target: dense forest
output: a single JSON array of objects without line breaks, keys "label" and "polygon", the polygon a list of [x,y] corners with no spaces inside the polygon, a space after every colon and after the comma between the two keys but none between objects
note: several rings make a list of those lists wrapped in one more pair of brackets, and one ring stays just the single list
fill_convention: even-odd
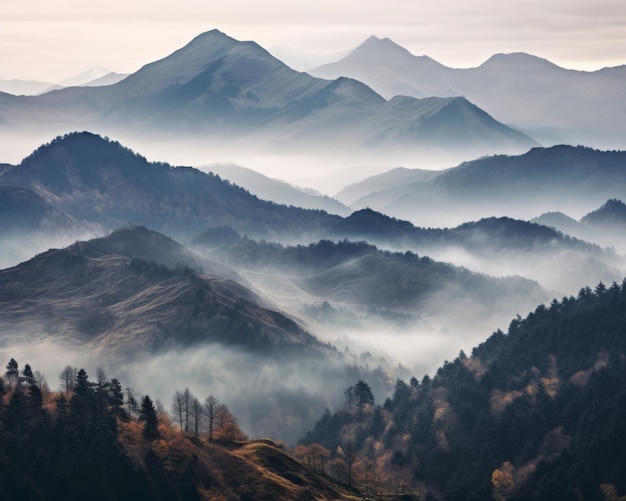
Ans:
[{"label": "dense forest", "polygon": [[373,401],[355,403],[352,392],[347,391],[346,408],[333,414],[327,411],[302,442],[301,448],[328,451],[327,463],[340,451],[350,450],[352,468],[364,477],[376,478],[381,492],[389,485],[402,485],[428,499],[564,500],[568,499],[615,500],[626,494],[626,283],[607,286],[601,283],[593,290],[584,287],[576,297],[566,297],[547,306],[541,305],[524,319],[518,317],[512,321],[507,333],[498,330],[467,357],[462,351],[453,362],[444,362],[435,375],[409,381],[397,380],[394,394],[381,405],[374,405]]},{"label": "dense forest", "polygon": [[172,500],[343,499],[352,496],[343,488],[318,475],[286,453],[286,447],[268,440],[247,440],[239,428],[236,419],[225,405],[209,394],[202,404],[188,389],[174,392],[171,407],[172,421],[164,409],[147,395],[141,396],[129,387],[123,388],[118,378],[109,379],[99,368],[96,381],[90,381],[87,372],[67,366],[60,374],[61,391],[51,392],[45,377],[27,364],[22,368],[11,358],[0,381],[0,497],[3,501],[44,500],[114,500],[129,499]]}]

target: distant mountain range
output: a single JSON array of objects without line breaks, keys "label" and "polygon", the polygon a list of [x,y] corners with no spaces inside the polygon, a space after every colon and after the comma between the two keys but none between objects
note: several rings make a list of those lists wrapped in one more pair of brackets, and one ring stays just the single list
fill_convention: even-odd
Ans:
[{"label": "distant mountain range", "polygon": [[[190,168],[150,162],[119,144],[89,133],[76,133],[59,138],[39,148],[19,165],[7,168],[0,176],[0,185],[7,194],[19,188],[22,195],[6,205],[4,221],[9,221],[17,214],[25,215],[32,212],[42,229],[52,234],[67,228],[66,221],[76,221],[74,227],[105,232],[130,224],[144,225],[184,242],[189,242],[206,231],[226,226],[249,238],[286,243],[308,243],[322,239],[364,240],[387,249],[406,250],[463,265],[463,256],[471,257],[482,272],[499,275],[514,272],[537,279],[538,263],[550,256],[560,256],[550,270],[560,278],[550,282],[550,288],[566,279],[568,289],[589,277],[599,280],[614,279],[613,267],[621,265],[617,257],[595,246],[571,239],[548,228],[508,218],[484,218],[477,222],[449,229],[417,227],[407,221],[390,217],[370,209],[358,210],[346,218],[323,211],[289,207],[260,199],[241,188],[214,175]],[[620,189],[622,153],[605,153],[587,149],[562,147],[534,150],[521,157],[492,157],[465,164],[441,174],[429,182],[422,182],[406,187],[422,194],[412,200],[425,211],[471,209],[473,205],[498,200],[506,208],[507,202],[531,205],[532,198],[544,196],[563,201],[559,191],[569,190],[569,200],[594,200],[591,192],[595,189],[604,196]],[[587,272],[576,275],[565,273],[565,268],[574,262],[592,264]],[[35,229],[31,223],[22,234]],[[481,256],[482,264],[474,260]]]},{"label": "distant mountain range", "polygon": [[0,79],[0,92],[16,95],[16,96],[23,95],[27,96],[38,95],[55,90],[75,86],[91,87],[114,84],[122,80],[129,75],[112,72],[104,68],[98,66],[89,69],[80,74],[57,83],[14,79],[8,80]]},{"label": "distant mountain range", "polygon": [[0,185],[23,187],[34,192],[59,210],[107,231],[129,224],[144,225],[183,240],[191,238],[212,227],[228,224],[244,234],[266,238],[273,235],[285,237],[293,230],[298,235],[315,232],[329,220],[340,219],[325,213],[278,205],[272,202],[260,200],[243,189],[216,176],[188,167],[172,167],[166,164],[150,162],[119,144],[85,132],[60,137],[41,147],[19,164],[6,170],[0,175]]},{"label": "distant mountain range", "polygon": [[533,219],[533,222],[555,228],[562,232],[585,240],[597,242],[603,245],[615,247],[621,252],[626,252],[626,204],[619,199],[610,199],[599,208],[590,212],[582,217],[579,221],[560,212],[549,212]]},{"label": "distant mountain range", "polygon": [[[611,198],[626,199],[626,151],[601,151],[588,148],[561,145],[548,148],[535,148],[524,154],[516,156],[497,155],[464,162],[456,167],[427,176],[420,170],[405,171],[401,177],[394,170],[345,189],[334,196],[355,209],[369,207],[399,217],[408,218],[420,225],[447,224],[460,224],[463,220],[493,216],[495,209],[499,214],[529,219],[540,213],[551,211],[579,212],[593,210]],[[353,193],[362,194],[370,190],[369,194],[351,202]]]},{"label": "distant mountain range", "polygon": [[253,170],[233,164],[211,164],[205,169],[246,189],[261,199],[271,201],[283,205],[300,207],[306,209],[323,210],[330,213],[345,216],[351,213],[351,209],[335,199],[318,193],[300,188],[279,180],[270,178]]},{"label": "distant mountain range", "polygon": [[[438,330],[441,342],[450,333],[456,333],[450,342],[470,344],[477,332],[483,333],[483,326],[505,322],[519,311],[526,311],[548,298],[546,292],[535,282],[518,276],[494,278],[409,252],[395,253],[380,250],[364,242],[333,241],[323,240],[309,245],[285,246],[242,238],[224,229],[208,233],[194,242],[193,249],[240,271],[252,283],[290,311],[295,312],[308,323],[319,327],[311,328],[314,333],[329,329],[348,328],[356,333],[393,329],[414,333],[417,342],[421,332]],[[450,310],[456,311],[452,318],[449,314]]]},{"label": "distant mountain range", "polygon": [[[13,234],[3,233],[3,260],[9,247],[6,236],[29,252],[29,261],[0,272],[2,333],[7,341],[62,343],[66,346],[84,346],[104,354],[165,353],[172,358],[177,350],[197,350],[211,342],[242,353],[253,350],[248,366],[262,371],[264,361],[257,354],[270,351],[269,359],[287,351],[305,355],[282,358],[278,373],[302,374],[305,379],[347,380],[366,373],[383,389],[385,379],[362,366],[351,372],[344,369],[356,359],[320,342],[299,325],[333,330],[344,319],[362,326],[361,337],[374,325],[394,326],[406,336],[403,325],[424,327],[416,332],[434,336],[430,345],[458,346],[506,318],[546,296],[536,283],[513,275],[539,280],[541,286],[558,290],[558,295],[572,293],[581,285],[601,280],[608,284],[623,277],[621,256],[540,225],[507,218],[488,218],[449,229],[421,228],[366,208],[347,217],[265,201],[218,176],[191,168],[152,162],[113,141],[85,132],[66,135],[42,146],[17,165],[3,165],[0,174],[0,220]],[[255,400],[239,401],[251,429],[275,431],[293,440],[316,416],[308,411],[314,401],[324,408],[331,404],[316,388],[297,396],[281,382],[268,395],[255,386]],[[191,253],[164,236],[133,225],[143,225],[187,243],[193,241],[220,250],[211,261]],[[71,238],[72,245],[52,243],[67,227],[104,234],[121,227],[127,228],[100,239]],[[292,409],[271,423],[255,419],[251,409],[265,408],[275,400]],[[454,337],[454,344],[435,334],[455,320],[469,320],[445,331]],[[320,371],[312,350],[332,365],[334,372]],[[340,242],[345,239],[368,242],[399,253],[375,249],[367,244]],[[248,240],[241,247],[233,236],[233,229]],[[236,367],[223,377],[240,378]],[[477,275],[475,271],[502,277],[498,279]],[[466,266],[471,272],[441,262]],[[29,235],[39,236],[34,246]]]},{"label": "distant mountain range", "polygon": [[202,34],[166,58],[147,65],[116,84],[96,88],[72,87],[34,97],[22,97],[0,94],[0,123],[12,132],[42,130],[55,134],[61,129],[113,130],[117,134],[134,134],[202,141],[218,146],[245,144],[248,150],[259,148],[279,152],[299,150],[305,146],[318,148],[321,143],[339,152],[364,147],[370,156],[407,149],[416,151],[471,155],[498,152],[523,151],[537,144],[526,135],[502,124],[463,97],[428,98],[420,99],[397,97],[388,101],[362,83],[345,78],[328,81],[292,70],[254,42],[239,42],[216,30]]},{"label": "distant mountain range", "polygon": [[564,143],[589,145],[605,149],[626,148],[626,144],[622,131],[626,129],[626,98],[623,82],[626,77],[626,65],[589,72],[567,70],[541,58],[524,53],[496,54],[476,68],[459,69],[447,67],[426,56],[416,56],[387,38],[382,39],[372,36],[341,60],[310,70],[311,75],[326,78],[351,77],[363,82],[388,99],[400,95],[421,98],[428,96],[463,96],[489,113],[498,120],[524,130],[545,145]]}]

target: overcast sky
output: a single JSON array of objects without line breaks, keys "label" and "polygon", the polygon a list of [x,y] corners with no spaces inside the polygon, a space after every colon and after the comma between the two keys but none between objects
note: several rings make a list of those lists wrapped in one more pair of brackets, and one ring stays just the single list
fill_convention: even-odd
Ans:
[{"label": "overcast sky", "polygon": [[98,65],[117,72],[134,72],[144,64],[161,58],[181,47],[201,32],[216,28],[239,40],[253,40],[269,49],[277,45],[294,44],[308,51],[339,51],[354,47],[371,35],[390,38],[416,55],[426,54],[449,66],[464,67],[476,66],[495,53],[523,51],[543,57],[567,68],[592,70],[626,63],[626,0],[418,0],[273,0],[266,2],[255,0],[35,0],[1,0],[0,5],[0,79],[32,79],[56,82]]}]

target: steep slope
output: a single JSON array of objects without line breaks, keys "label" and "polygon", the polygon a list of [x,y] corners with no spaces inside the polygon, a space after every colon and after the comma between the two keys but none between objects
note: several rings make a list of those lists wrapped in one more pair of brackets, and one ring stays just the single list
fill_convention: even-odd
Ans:
[{"label": "steep slope", "polygon": [[[8,337],[20,336],[59,338],[70,345],[84,345],[122,357],[133,357],[142,352],[159,352],[170,346],[181,346],[217,342],[263,351],[316,345],[315,340],[282,314],[259,307],[259,298],[234,281],[218,276],[203,275],[188,268],[188,264],[203,264],[202,258],[177,260],[190,254],[168,238],[140,228],[115,233],[106,238],[77,243],[65,249],[51,250],[15,267],[0,272],[0,306],[3,328]],[[205,261],[207,267],[215,270],[224,268]],[[180,263],[175,267],[170,267],[174,261]]]},{"label": "steep slope", "polygon": [[[341,241],[336,243],[325,240],[306,246],[287,247],[276,244],[260,243],[223,232],[221,240],[216,232],[197,241],[197,246],[213,258],[242,271],[247,279],[307,319],[323,325],[322,331],[336,328],[337,322],[356,331],[397,329],[418,340],[420,331],[428,325],[445,325],[438,336],[445,340],[448,333],[456,332],[456,340],[463,338],[464,343],[475,334],[478,325],[497,325],[518,311],[525,311],[548,297],[537,283],[518,277],[495,278],[476,273],[409,252],[401,253],[384,252],[364,242]],[[448,312],[452,310],[456,312],[452,319]],[[380,334],[381,341],[387,337]]]},{"label": "steep slope", "polygon": [[590,226],[616,230],[623,229],[626,224],[626,204],[616,198],[609,200],[597,210],[591,212],[583,217],[580,222],[586,225]]},{"label": "steep slope", "polygon": [[73,218],[55,208],[32,190],[13,186],[0,185],[0,230],[5,237],[14,232],[49,231],[69,231],[73,228],[79,230],[79,223]]},{"label": "steep slope", "polygon": [[433,376],[397,382],[394,394],[382,407],[367,405],[349,412],[327,413],[306,438],[305,443],[318,442],[331,451],[351,447],[356,484],[367,485],[372,468],[395,484],[417,488],[428,499],[571,499],[575,497],[597,501],[615,498],[626,491],[624,475],[626,432],[624,415],[626,354],[623,332],[625,328],[626,284],[614,284],[609,288],[601,284],[593,291],[584,287],[577,296],[554,300],[549,307],[541,305],[526,318],[512,320],[507,335],[500,330],[472,351],[471,358],[462,353],[452,362],[445,362]]},{"label": "steep slope", "polygon": [[390,40],[371,37],[342,60],[311,70],[311,74],[325,78],[350,77],[362,81],[388,99],[400,95],[416,97],[435,96],[444,97],[463,96],[504,123],[513,124],[550,145],[568,141],[573,145],[582,143],[602,148],[625,148],[626,144],[619,133],[625,127],[624,114],[626,95],[621,84],[626,71],[626,66],[607,68],[592,72],[573,71],[561,68],[544,59],[524,53],[496,54],[476,68],[457,69],[444,66],[426,56],[415,56]]},{"label": "steep slope", "polygon": [[[239,42],[216,30],[211,30],[196,37],[187,45],[161,60],[151,63],[114,85],[92,88],[66,88],[36,97],[21,97],[3,95],[0,101],[0,123],[14,130],[48,130],[52,127],[70,127],[74,129],[104,129],[142,137],[196,140],[203,139],[205,148],[208,140],[215,147],[240,146],[243,139],[247,149],[292,150],[319,145],[322,140],[342,152],[371,145],[392,147],[401,145],[410,149],[422,149],[426,145],[440,152],[464,151],[473,155],[497,151],[521,151],[537,144],[525,135],[498,122],[478,108],[463,101],[406,99],[401,102],[388,102],[364,84],[348,78],[325,80],[292,70],[253,42]],[[377,152],[369,148],[370,156]]]},{"label": "steep slope", "polygon": [[110,230],[129,224],[144,225],[178,238],[187,238],[213,226],[231,225],[241,232],[265,237],[277,232],[288,233],[290,228],[300,233],[315,230],[328,219],[332,221],[338,217],[318,212],[286,207],[260,200],[239,187],[223,181],[218,177],[195,169],[182,167],[175,168],[163,163],[151,163],[119,144],[89,133],[74,133],[57,139],[41,147],[21,163],[0,175],[0,184],[21,186],[32,190],[49,203],[79,220],[88,221]]},{"label": "steep slope", "polygon": [[347,76],[362,81],[388,99],[398,95],[411,96],[417,98],[437,96],[443,97],[458,96],[463,95],[447,83],[451,69],[426,56],[415,56],[388,38],[381,39],[375,36],[371,36],[346,56],[340,60],[314,68],[309,72],[314,76],[330,79],[340,76]]},{"label": "steep slope", "polygon": [[140,409],[134,409],[129,390],[124,392],[119,378],[107,379],[101,371],[96,381],[90,381],[85,369],[75,370],[75,381],[69,381],[72,391],[51,392],[39,387],[28,362],[23,366],[24,380],[17,389],[13,383],[21,365],[12,358],[9,363],[16,371],[9,376],[0,378],[3,398],[7,405],[0,406],[0,451],[2,499],[8,501],[28,500],[55,501],[59,499],[96,499],[110,501],[123,499],[170,500],[288,500],[318,499],[351,500],[363,499],[298,461],[282,446],[268,439],[248,440],[238,428],[235,416],[221,403],[222,423],[194,428],[193,432],[178,431],[170,418],[149,396],[142,397]]}]

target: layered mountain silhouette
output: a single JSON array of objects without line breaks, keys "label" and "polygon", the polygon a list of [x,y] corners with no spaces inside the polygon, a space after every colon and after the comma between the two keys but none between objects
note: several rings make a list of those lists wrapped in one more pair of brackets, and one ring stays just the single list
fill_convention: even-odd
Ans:
[{"label": "layered mountain silhouette", "polygon": [[245,139],[247,149],[259,144],[284,150],[325,141],[339,149],[368,146],[387,147],[426,147],[435,149],[462,150],[472,154],[497,151],[521,151],[535,144],[529,137],[500,123],[462,97],[416,99],[398,98],[387,101],[364,84],[348,78],[325,80],[292,70],[254,42],[238,42],[215,29],[198,36],[185,46],[164,59],[148,64],[117,84],[93,88],[67,88],[36,97],[19,97],[0,94],[0,123],[15,130],[46,127],[101,128],[127,133],[156,134],[169,137],[202,138],[206,141],[220,142]]},{"label": "layered mountain silhouette", "polygon": [[328,219],[333,220],[339,218],[324,213],[283,206],[259,199],[240,187],[224,181],[215,175],[184,167],[175,168],[166,164],[150,162],[119,144],[86,132],[60,137],[38,149],[18,165],[10,168],[0,175],[0,185],[23,187],[33,191],[48,203],[77,219],[99,225],[106,232],[128,224],[144,225],[177,238],[190,238],[213,226],[230,225],[244,234],[256,235],[266,238],[275,233],[285,234],[291,228],[299,234],[309,231],[313,232]]},{"label": "layered mountain silhouette", "polygon": [[[462,217],[484,217],[493,215],[494,207],[503,214],[529,218],[546,211],[576,212],[597,207],[610,198],[626,198],[626,151],[602,151],[589,148],[561,145],[548,148],[534,148],[524,154],[516,156],[497,155],[464,162],[456,167],[444,171],[429,181],[424,181],[420,170],[415,173],[417,181],[409,184],[394,181],[394,171],[378,177],[378,184],[384,187],[388,178],[390,188],[375,191],[351,203],[352,208],[370,207],[398,217],[408,218],[420,224],[433,224],[426,219],[433,214],[439,215],[442,220],[455,213]],[[456,225],[461,222],[457,216]],[[336,194],[340,200],[344,196]]]},{"label": "layered mountain silhouette", "polygon": [[73,77],[68,78],[56,83],[38,81],[14,79],[8,80],[4,79],[0,79],[0,92],[20,96],[37,95],[66,87],[75,86],[81,86],[90,87],[108,85],[116,83],[120,81],[128,75],[113,72],[98,66],[89,69]]},{"label": "layered mountain silhouette", "polygon": [[[409,252],[395,253],[380,250],[366,242],[332,241],[324,240],[309,245],[285,246],[246,239],[224,230],[209,233],[195,242],[195,247],[217,260],[239,270],[253,283],[306,319],[322,324],[325,329],[339,325],[367,331],[378,325],[420,331],[428,326],[446,324],[445,332],[455,332],[455,327],[464,326],[463,337],[471,338],[474,333],[470,327],[480,323],[497,323],[505,320],[518,311],[527,311],[537,303],[547,299],[546,292],[535,282],[519,277],[494,278]],[[450,318],[450,310],[455,310],[454,318]]]},{"label": "layered mountain silhouette", "polygon": [[567,70],[539,57],[523,53],[496,54],[476,68],[459,69],[447,67],[426,56],[416,56],[387,38],[382,39],[372,36],[341,60],[311,70],[311,74],[324,78],[351,77],[363,82],[388,99],[398,95],[420,98],[427,96],[463,96],[501,121],[525,130],[546,145],[567,142],[574,144],[582,143],[602,148],[626,148],[621,132],[626,126],[624,111],[626,104],[622,83],[626,74],[626,65],[589,72]]},{"label": "layered mountain silhouette", "polygon": [[306,209],[323,210],[330,213],[345,216],[352,212],[349,208],[337,200],[319,193],[297,187],[280,180],[270,178],[251,169],[232,164],[213,164],[207,167],[209,171],[246,189],[261,199],[271,201],[283,205],[300,207]]},{"label": "layered mountain silhouette", "polygon": [[404,187],[415,183],[432,181],[436,177],[440,175],[443,171],[418,169],[410,169],[402,167],[398,167],[386,172],[372,176],[360,181],[351,184],[345,187],[334,196],[349,205],[354,203],[361,199],[380,192],[388,192],[397,188]]},{"label": "layered mountain silhouette", "polygon": [[610,199],[599,208],[588,213],[578,220],[559,212],[549,212],[533,219],[533,222],[555,228],[570,235],[590,241],[597,242],[603,245],[614,247],[621,252],[626,251],[626,239],[623,234],[626,226],[626,205],[619,199]]},{"label": "layered mountain silhouette", "polygon": [[[449,229],[423,228],[369,209],[359,210],[345,218],[322,211],[288,207],[259,199],[245,190],[214,175],[190,168],[150,162],[119,144],[90,133],[74,133],[57,139],[41,147],[17,166],[11,166],[0,175],[0,184],[6,190],[22,189],[54,211],[74,220],[81,226],[107,232],[125,225],[143,225],[186,242],[211,229],[229,227],[253,239],[289,243],[306,243],[322,239],[343,240],[364,240],[384,248],[407,249],[445,261],[451,260],[448,250],[461,250],[467,254],[489,257],[488,267],[523,254],[526,263],[564,252],[569,256],[589,257],[608,266],[615,266],[614,258],[596,247],[567,238],[553,230],[508,218],[483,219],[477,223]],[[413,200],[429,211],[462,206],[465,211],[474,204],[494,200],[528,202],[534,196],[544,195],[555,198],[557,189],[565,189],[568,182],[572,191],[582,196],[595,186],[603,194],[619,188],[621,154],[597,152],[593,150],[563,147],[534,150],[522,157],[493,157],[465,164],[441,174],[433,180],[407,186],[421,195]],[[47,227],[52,234],[65,228],[64,221],[52,219]],[[567,160],[576,159],[581,155],[588,160],[579,164]],[[606,273],[595,280],[613,277],[612,272],[605,268]],[[482,272],[494,274],[494,269],[480,267]],[[474,188],[477,197],[467,191]]]},{"label": "layered mountain silhouette", "polygon": [[116,232],[105,238],[76,243],[65,249],[49,250],[20,265],[0,272],[0,306],[3,329],[8,338],[27,336],[32,339],[58,339],[70,346],[89,346],[94,350],[122,357],[136,356],[142,353],[157,353],[173,346],[182,347],[213,342],[260,351],[317,346],[318,342],[291,320],[276,312],[259,306],[260,298],[229,277],[235,273],[226,271],[221,275],[205,274],[203,269],[192,270],[188,265],[201,265],[212,272],[225,270],[223,266],[195,257],[167,237],[140,227]]}]

